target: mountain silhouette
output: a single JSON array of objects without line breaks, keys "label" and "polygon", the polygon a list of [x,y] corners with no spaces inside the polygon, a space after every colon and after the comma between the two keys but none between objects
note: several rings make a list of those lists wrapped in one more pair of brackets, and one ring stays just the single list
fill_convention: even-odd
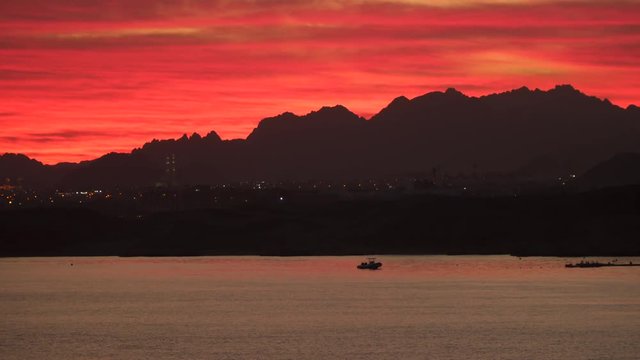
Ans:
[{"label": "mountain silhouette", "polygon": [[44,175],[47,171],[47,167],[37,160],[31,159],[22,154],[6,153],[0,157],[0,178],[4,180],[8,178],[16,182],[23,182],[26,178],[27,184],[32,179],[36,179]]},{"label": "mountain silhouette", "polygon": [[547,91],[522,88],[502,93],[478,97],[470,97],[454,89],[426,94],[412,99],[398,97],[368,120],[353,113],[343,106],[326,107],[302,116],[288,112],[262,120],[246,139],[222,140],[214,131],[203,137],[197,134],[173,140],[154,140],[127,154],[111,153],[97,159],[74,164],[45,165],[20,155],[6,154],[0,158],[0,178],[21,177],[26,183],[55,184],[72,187],[85,186],[145,186],[168,180],[167,159],[173,159],[174,181],[179,184],[206,184],[232,181],[263,180],[346,179],[398,176],[410,174],[431,174],[433,168],[452,174],[477,172],[511,174],[534,179],[541,179],[569,173],[581,174],[594,165],[619,153],[640,152],[640,110],[633,105],[623,109],[605,100],[586,95],[569,85],[561,85]]}]

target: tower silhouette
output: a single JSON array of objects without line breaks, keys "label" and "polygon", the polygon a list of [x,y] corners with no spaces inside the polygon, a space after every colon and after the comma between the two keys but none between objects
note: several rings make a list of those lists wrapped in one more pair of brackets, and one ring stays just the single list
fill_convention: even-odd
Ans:
[{"label": "tower silhouette", "polygon": [[165,157],[165,174],[168,187],[169,186],[175,186],[176,184],[176,158],[175,154],[171,154]]}]

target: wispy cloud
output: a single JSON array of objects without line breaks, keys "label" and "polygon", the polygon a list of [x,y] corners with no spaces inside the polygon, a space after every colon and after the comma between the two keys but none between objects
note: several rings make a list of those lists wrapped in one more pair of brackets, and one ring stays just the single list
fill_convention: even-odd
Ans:
[{"label": "wispy cloud", "polygon": [[154,36],[192,36],[200,33],[201,29],[195,28],[182,27],[180,28],[129,28],[108,30],[62,33],[52,35],[53,38],[64,39],[92,39],[115,38],[137,37]]}]

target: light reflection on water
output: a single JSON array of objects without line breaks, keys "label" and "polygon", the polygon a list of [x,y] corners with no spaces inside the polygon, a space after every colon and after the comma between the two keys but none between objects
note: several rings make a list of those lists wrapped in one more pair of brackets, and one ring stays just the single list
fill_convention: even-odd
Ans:
[{"label": "light reflection on water", "polygon": [[[559,358],[594,359],[637,359],[640,352],[640,268],[565,269],[563,264],[581,259],[541,258],[521,258],[505,256],[379,256],[384,265],[381,271],[356,270],[361,257],[311,257],[91,258],[33,258],[0,259],[0,358],[7,359],[176,359],[305,358],[502,359],[555,359]],[[640,263],[640,258],[619,259]]]}]

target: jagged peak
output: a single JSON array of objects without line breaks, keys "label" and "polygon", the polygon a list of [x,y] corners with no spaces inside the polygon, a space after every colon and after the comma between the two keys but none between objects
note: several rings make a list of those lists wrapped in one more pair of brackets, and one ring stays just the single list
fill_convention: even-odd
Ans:
[{"label": "jagged peak", "polygon": [[580,91],[575,88],[570,84],[559,84],[554,87],[554,88],[549,90],[548,92],[550,93],[571,94],[582,94]]},{"label": "jagged peak", "polygon": [[334,115],[337,114],[341,114],[356,115],[343,105],[337,104],[338,105],[330,106],[324,106],[319,109],[320,110],[313,111],[306,115],[323,114],[330,114]]},{"label": "jagged peak", "polygon": [[408,104],[410,104],[411,100],[404,96],[399,96],[392,100],[385,108],[380,111],[382,112],[405,107]]},{"label": "jagged peak", "polygon": [[190,136],[183,134],[180,138],[160,139],[155,138],[149,142],[146,142],[142,147],[133,149],[131,153],[136,153],[143,150],[169,146],[169,147],[174,146],[178,143],[185,144],[197,143],[203,140],[216,141],[222,141],[222,140],[215,131],[211,131],[203,138],[199,133],[195,132]]},{"label": "jagged peak", "polygon": [[275,116],[268,117],[263,119],[259,122],[259,126],[263,123],[268,123],[274,120],[283,119],[296,119],[301,117],[297,115],[292,112],[288,111],[282,113]]},{"label": "jagged peak", "polygon": [[464,94],[458,90],[452,87],[448,88],[447,89],[444,93],[444,94],[451,95],[461,96],[465,96],[465,94]]},{"label": "jagged peak", "polygon": [[259,122],[257,127],[248,135],[247,140],[252,140],[266,136],[263,134],[285,132],[290,130],[299,129],[299,125],[312,123],[320,125],[325,124],[333,124],[331,126],[335,126],[339,123],[351,123],[352,119],[366,121],[342,105],[336,105],[334,106],[325,106],[315,111],[312,111],[303,116],[296,115],[290,112],[286,112],[274,117],[265,118]]},{"label": "jagged peak", "polygon": [[[276,123],[280,121],[287,121],[296,119],[300,118],[299,116],[291,112],[287,111],[275,116],[264,118],[258,122],[256,129],[254,129],[254,131],[259,128],[263,128],[267,126],[271,126],[272,123]],[[249,138],[251,135],[250,133]]]},{"label": "jagged peak", "polygon": [[397,97],[391,101],[387,107],[388,108],[392,106],[400,105],[409,103],[410,101],[407,97],[403,96],[399,96]]},{"label": "jagged peak", "polygon": [[205,140],[222,141],[221,137],[216,133],[218,132],[211,130],[213,131],[208,132],[204,138]]},{"label": "jagged peak", "polygon": [[503,95],[514,94],[521,94],[525,95],[530,94],[537,94],[542,95],[546,94],[553,95],[560,95],[569,96],[576,95],[587,96],[578,90],[570,84],[559,84],[547,90],[542,90],[538,88],[532,90],[526,86],[506,91],[493,93],[480,96],[479,99],[488,98],[492,98],[499,97]]},{"label": "jagged peak", "polygon": [[442,91],[435,91],[429,92],[423,95],[416,97],[411,100],[412,102],[431,101],[438,101],[450,99],[454,99],[456,100],[461,99],[465,99],[469,98],[468,96],[454,88],[447,88],[444,92]]},{"label": "jagged peak", "polygon": [[498,93],[494,93],[480,96],[479,98],[481,99],[490,98],[500,97],[505,95],[520,96],[527,96],[531,94],[536,93],[544,92],[537,88],[533,90],[532,90],[526,86],[521,86],[521,87],[506,91]]},{"label": "jagged peak", "polygon": [[1,155],[0,154],[0,159],[13,163],[16,162],[25,163],[29,163],[41,165],[45,165],[43,163],[24,154],[20,153],[8,153],[8,152]]},{"label": "jagged peak", "polygon": [[30,158],[26,155],[21,153],[12,153],[6,152],[1,155],[0,156],[0,157],[5,158],[23,159],[26,160],[35,160]]},{"label": "jagged peak", "polygon": [[554,90],[562,90],[577,91],[575,87],[573,85],[569,84],[558,84],[554,86]]},{"label": "jagged peak", "polygon": [[319,116],[325,115],[330,116],[342,116],[346,115],[352,117],[359,117],[344,106],[339,104],[332,106],[324,106],[317,110],[308,113],[302,116],[300,116],[288,111],[275,116],[262,119],[258,124],[258,128],[271,124],[280,120],[287,120],[304,119],[315,118]]},{"label": "jagged peak", "polygon": [[519,88],[515,89],[510,92],[514,93],[529,93],[532,91],[526,86],[522,86]]},{"label": "jagged peak", "polygon": [[383,114],[391,113],[396,112],[400,112],[408,106],[412,102],[407,97],[403,96],[399,96],[394,99],[384,108],[379,112],[371,117],[371,120],[374,120]]}]

